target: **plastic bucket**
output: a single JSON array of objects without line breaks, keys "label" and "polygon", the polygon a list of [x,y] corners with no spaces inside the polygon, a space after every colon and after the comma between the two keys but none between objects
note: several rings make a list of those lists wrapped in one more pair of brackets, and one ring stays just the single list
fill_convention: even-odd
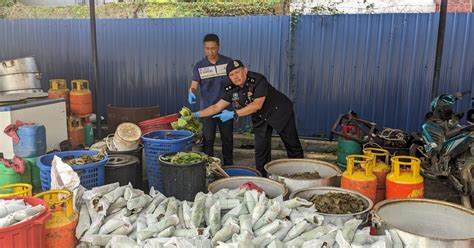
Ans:
[{"label": "plastic bucket", "polygon": [[257,170],[250,168],[246,167],[232,166],[224,166],[223,169],[228,175],[232,177],[235,176],[253,176],[262,177],[262,173]]},{"label": "plastic bucket", "polygon": [[166,153],[185,151],[191,151],[194,134],[192,132],[180,130],[161,130],[159,131],[153,131],[142,136],[143,143],[144,145],[146,165],[149,188],[153,187],[159,191],[163,191],[163,185],[159,161],[159,156]]},{"label": "plastic bucket", "polygon": [[117,151],[128,151],[137,149],[139,144],[140,140],[142,134],[140,128],[136,125],[132,123],[121,123],[117,128],[113,137],[113,144]]},{"label": "plastic bucket", "polygon": [[143,184],[143,148],[144,148],[143,144],[139,144],[138,148],[134,150],[126,151],[114,151],[107,149],[107,154],[112,155],[117,155],[115,154],[122,155],[130,155],[135,157],[138,158],[139,162],[137,166],[135,168],[135,178],[137,178],[137,185],[133,185],[137,188],[144,189]]},{"label": "plastic bucket", "polygon": [[119,182],[120,186],[126,185],[130,182],[136,189],[136,184],[140,184],[141,178],[137,178],[136,171],[136,167],[139,166],[139,159],[135,157],[130,155],[120,154],[111,154],[105,166],[105,184],[111,184],[109,183]]},{"label": "plastic bucket", "polygon": [[174,196],[176,198],[180,200],[193,201],[197,192],[204,192],[206,189],[206,172],[207,160],[198,163],[185,165],[180,165],[172,164],[168,162],[162,161],[162,157],[177,154],[175,153],[168,153],[160,156],[159,162],[161,167],[161,172],[163,183],[163,194],[168,197]]}]

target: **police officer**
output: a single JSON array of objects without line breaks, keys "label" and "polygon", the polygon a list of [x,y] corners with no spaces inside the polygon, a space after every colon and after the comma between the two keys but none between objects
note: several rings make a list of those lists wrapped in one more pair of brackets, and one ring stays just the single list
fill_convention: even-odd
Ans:
[{"label": "police officer", "polygon": [[[255,140],[255,157],[257,169],[265,176],[264,165],[271,160],[271,140],[273,130],[276,130],[284,144],[289,158],[303,158],[304,156],[302,147],[298,137],[293,109],[293,105],[290,99],[271,85],[263,75],[255,72],[248,71],[241,61],[237,60],[233,60],[226,66],[226,72],[232,83],[225,88],[225,92],[217,103],[199,112],[193,113],[197,116],[209,116],[214,115],[213,118],[218,118],[222,121],[226,121],[245,116],[251,115],[254,130]],[[234,102],[235,111],[231,111],[224,109]]]},{"label": "police officer", "polygon": [[[233,59],[219,54],[219,37],[215,34],[206,34],[203,40],[204,51],[206,56],[195,65],[193,69],[192,81],[189,89],[188,98],[188,104],[196,104],[196,93],[199,87],[201,96],[200,109],[205,108],[218,102],[223,92],[226,85],[230,83],[226,73],[226,65]],[[223,121],[219,119],[209,117],[200,119],[203,124],[203,152],[210,156],[214,156],[214,144],[216,133],[216,127],[219,127],[222,143],[223,165],[233,165],[233,120]],[[232,110],[231,106],[228,110]]]}]

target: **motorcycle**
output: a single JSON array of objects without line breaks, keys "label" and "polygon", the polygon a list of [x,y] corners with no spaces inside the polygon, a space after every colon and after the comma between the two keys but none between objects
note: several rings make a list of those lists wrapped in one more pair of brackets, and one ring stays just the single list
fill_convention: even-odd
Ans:
[{"label": "motorcycle", "polygon": [[474,108],[467,111],[467,124],[461,124],[464,113],[455,113],[453,109],[456,102],[460,100],[465,96],[470,94],[469,90],[468,92],[457,92],[450,94],[443,94],[435,98],[431,103],[430,111],[425,116],[425,122],[422,126],[422,131],[421,138],[422,144],[413,144],[411,151],[418,151],[424,156],[422,166],[422,175],[432,178],[448,178],[451,184],[457,191],[461,193],[461,200],[463,205],[470,208],[474,205],[474,145]]}]

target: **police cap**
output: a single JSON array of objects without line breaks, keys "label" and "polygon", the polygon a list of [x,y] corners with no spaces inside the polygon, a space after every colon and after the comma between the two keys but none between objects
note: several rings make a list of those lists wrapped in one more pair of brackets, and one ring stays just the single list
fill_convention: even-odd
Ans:
[{"label": "police cap", "polygon": [[243,68],[245,67],[241,61],[239,60],[233,60],[227,64],[226,68],[226,72],[227,76],[231,73],[230,72],[234,70],[235,69],[239,68]]}]

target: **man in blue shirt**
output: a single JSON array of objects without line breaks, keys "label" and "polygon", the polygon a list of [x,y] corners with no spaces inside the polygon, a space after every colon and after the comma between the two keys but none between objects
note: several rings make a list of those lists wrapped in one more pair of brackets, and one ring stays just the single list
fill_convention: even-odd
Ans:
[{"label": "man in blue shirt", "polygon": [[[196,104],[196,93],[199,88],[201,97],[200,104],[200,108],[203,109],[215,104],[219,101],[224,91],[224,87],[230,83],[226,73],[226,66],[233,59],[219,54],[219,37],[215,34],[207,34],[203,40],[203,46],[206,57],[201,60],[194,66],[191,85],[189,89],[188,100],[189,104]],[[233,120],[229,120],[224,122],[217,118],[206,117],[201,119],[203,126],[203,152],[210,156],[214,156],[214,144],[216,133],[216,128],[218,125],[220,132],[222,145],[223,161],[224,165],[233,165]]]}]

